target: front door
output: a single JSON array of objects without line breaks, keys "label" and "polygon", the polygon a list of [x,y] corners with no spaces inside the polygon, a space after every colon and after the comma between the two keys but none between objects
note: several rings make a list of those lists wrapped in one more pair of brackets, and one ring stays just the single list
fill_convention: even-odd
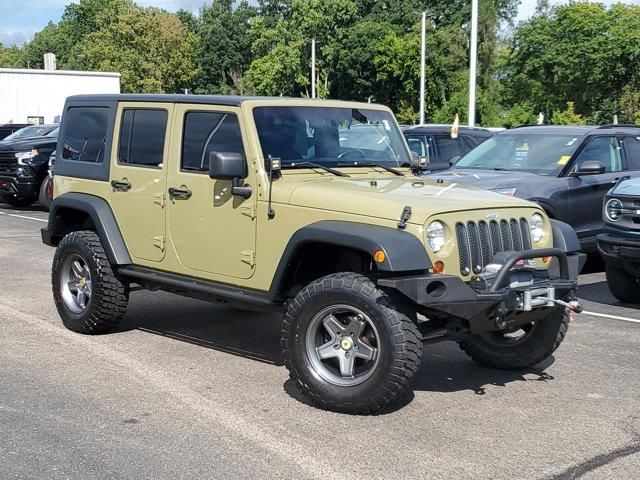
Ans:
[{"label": "front door", "polygon": [[181,104],[176,106],[174,129],[182,132],[180,141],[172,148],[172,158],[176,158],[169,171],[168,186],[169,197],[167,206],[169,235],[180,263],[195,275],[217,276],[247,279],[254,273],[256,224],[255,213],[257,195],[255,173],[252,168],[248,168],[249,177],[242,182],[252,186],[254,193],[248,200],[231,194],[232,181],[226,180],[214,180],[208,176],[208,160],[211,152],[226,152],[241,153],[246,161],[248,156],[246,151],[242,124],[239,115],[239,109],[231,107]]},{"label": "front door", "polygon": [[121,103],[118,109],[114,134],[115,142],[113,148],[110,174],[112,207],[123,236],[133,260],[140,263],[159,262],[164,258],[166,245],[165,218],[165,201],[168,143],[171,113],[174,105],[145,103],[130,104]]},{"label": "front door", "polygon": [[622,161],[620,144],[616,136],[598,136],[591,139],[578,156],[572,170],[578,169],[583,162],[594,161],[602,163],[605,167],[605,173],[596,175],[588,175],[568,178],[569,195],[571,210],[571,223],[581,240],[586,239],[592,240],[595,235],[603,231],[604,225],[602,218],[602,206],[604,197],[608,190],[618,181],[622,174]]}]

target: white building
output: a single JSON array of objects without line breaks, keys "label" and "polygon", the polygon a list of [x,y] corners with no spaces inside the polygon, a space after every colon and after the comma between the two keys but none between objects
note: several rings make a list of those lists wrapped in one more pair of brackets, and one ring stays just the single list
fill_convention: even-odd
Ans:
[{"label": "white building", "polygon": [[65,100],[68,96],[78,94],[120,93],[120,73],[52,70],[20,69],[8,69],[0,68],[0,124],[7,123],[48,123],[59,122]]}]

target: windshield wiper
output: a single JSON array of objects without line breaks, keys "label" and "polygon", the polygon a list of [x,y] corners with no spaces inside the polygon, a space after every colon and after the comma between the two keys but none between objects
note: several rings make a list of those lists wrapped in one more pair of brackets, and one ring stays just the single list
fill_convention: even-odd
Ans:
[{"label": "windshield wiper", "polygon": [[338,163],[338,166],[343,166],[360,167],[358,166],[367,167],[378,167],[383,169],[398,176],[403,176],[405,174],[396,169],[379,163],[373,162],[355,162],[353,163]]},{"label": "windshield wiper", "polygon": [[337,176],[344,177],[348,177],[349,175],[335,169],[318,164],[311,162],[305,161],[303,162],[299,162],[293,163],[293,162],[287,165],[283,165],[282,169],[286,168],[309,167],[318,168]]}]

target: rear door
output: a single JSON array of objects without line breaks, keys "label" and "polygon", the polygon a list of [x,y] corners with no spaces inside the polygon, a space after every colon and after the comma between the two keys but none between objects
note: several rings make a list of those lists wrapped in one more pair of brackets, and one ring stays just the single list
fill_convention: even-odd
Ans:
[{"label": "rear door", "polygon": [[114,142],[110,175],[112,207],[122,233],[134,261],[160,262],[164,258],[166,245],[165,218],[165,197],[167,170],[167,160],[170,132],[170,118],[174,108],[173,104],[156,103],[121,103],[118,108],[114,133]]},{"label": "rear door", "polygon": [[595,235],[603,231],[604,227],[601,215],[603,199],[608,190],[616,183],[623,174],[623,168],[621,150],[621,144],[617,136],[593,136],[579,154],[572,169],[574,171],[579,168],[582,163],[589,161],[597,161],[605,165],[605,173],[597,175],[586,175],[579,177],[568,177],[569,197],[571,209],[569,220],[581,240],[591,241]]}]

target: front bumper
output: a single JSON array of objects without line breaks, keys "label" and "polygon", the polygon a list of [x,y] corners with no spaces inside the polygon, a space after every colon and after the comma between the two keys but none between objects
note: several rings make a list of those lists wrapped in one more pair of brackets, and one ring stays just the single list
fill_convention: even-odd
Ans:
[{"label": "front bumper", "polygon": [[597,236],[598,249],[601,255],[607,264],[625,270],[630,274],[640,278],[640,239],[622,237],[606,233]]},{"label": "front bumper", "polygon": [[39,188],[40,184],[35,177],[28,177],[23,179],[15,176],[7,175],[0,175],[0,194],[9,195],[13,195],[20,198],[29,198],[37,196],[39,192]]},{"label": "front bumper", "polygon": [[[500,330],[504,327],[504,322],[522,312],[530,312],[540,307],[561,308],[549,299],[570,301],[574,299],[574,293],[577,287],[577,277],[587,258],[584,254],[576,253],[568,254],[556,248],[517,252],[507,252],[501,259],[502,267],[487,281],[466,283],[457,276],[442,274],[432,274],[393,278],[385,278],[377,281],[380,286],[397,290],[423,310],[428,317],[430,312],[441,316],[454,317],[464,322],[472,334]],[[552,272],[522,268],[514,268],[519,261],[543,256],[555,257],[557,261],[557,276]],[[523,275],[529,280],[523,283]]]}]

